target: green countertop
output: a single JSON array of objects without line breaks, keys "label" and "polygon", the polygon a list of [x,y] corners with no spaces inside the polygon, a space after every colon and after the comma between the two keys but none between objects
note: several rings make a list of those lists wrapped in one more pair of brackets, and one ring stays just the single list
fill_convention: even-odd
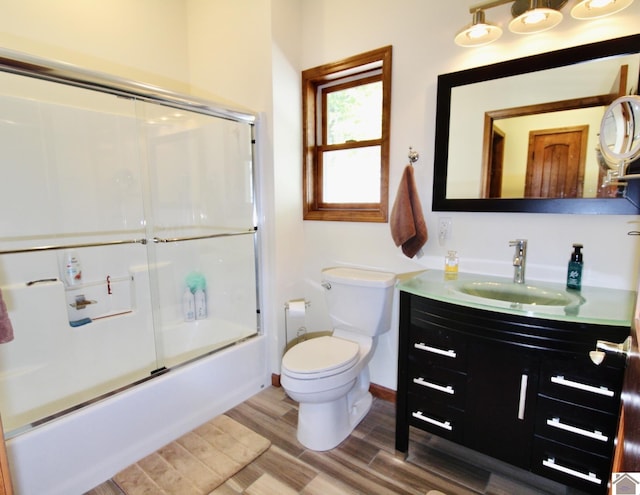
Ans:
[{"label": "green countertop", "polygon": [[513,283],[511,279],[479,274],[459,273],[456,280],[446,280],[443,270],[428,270],[416,276],[400,281],[397,286],[399,290],[426,298],[480,309],[539,318],[574,322],[620,326],[631,326],[636,300],[636,291],[583,286],[580,292],[566,290],[565,284],[528,280],[525,285],[581,296],[580,303],[567,306],[552,306],[515,303],[464,294],[459,289],[462,284],[473,282],[486,282]]}]

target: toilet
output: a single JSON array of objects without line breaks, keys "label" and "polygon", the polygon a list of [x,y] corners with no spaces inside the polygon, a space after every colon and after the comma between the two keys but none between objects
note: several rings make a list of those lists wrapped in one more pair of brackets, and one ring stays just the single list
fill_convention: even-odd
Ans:
[{"label": "toilet", "polygon": [[281,370],[281,385],[289,396],[299,404],[297,435],[298,441],[307,448],[316,451],[324,451],[334,448],[348,436],[369,411],[372,403],[368,364],[374,352],[378,336],[390,330],[393,298],[396,276],[392,273],[344,267],[326,268],[322,272],[322,284],[333,327],[333,335],[314,338],[293,346],[283,356]]}]

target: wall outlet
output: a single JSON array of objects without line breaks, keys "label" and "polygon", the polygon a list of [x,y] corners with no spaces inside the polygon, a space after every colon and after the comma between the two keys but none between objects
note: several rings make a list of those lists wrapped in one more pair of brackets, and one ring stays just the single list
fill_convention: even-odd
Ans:
[{"label": "wall outlet", "polygon": [[438,236],[439,242],[442,246],[446,240],[451,239],[452,223],[452,219],[449,217],[442,217],[438,219]]}]

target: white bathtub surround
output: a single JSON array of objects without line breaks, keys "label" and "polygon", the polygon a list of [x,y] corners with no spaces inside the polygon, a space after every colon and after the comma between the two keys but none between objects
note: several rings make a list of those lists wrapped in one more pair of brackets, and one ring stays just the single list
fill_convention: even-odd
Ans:
[{"label": "white bathtub surround", "polygon": [[66,495],[83,493],[103,482],[122,469],[176,438],[252,396],[271,382],[266,361],[266,337],[258,336],[156,378],[9,440],[7,444],[14,490],[19,495]]}]

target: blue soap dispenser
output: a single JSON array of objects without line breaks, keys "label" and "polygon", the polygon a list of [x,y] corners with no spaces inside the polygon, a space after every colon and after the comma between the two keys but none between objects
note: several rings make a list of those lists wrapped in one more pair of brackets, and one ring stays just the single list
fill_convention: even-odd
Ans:
[{"label": "blue soap dispenser", "polygon": [[581,284],[583,264],[583,255],[581,251],[584,245],[575,243],[573,246],[574,250],[568,263],[567,282],[567,289],[580,290],[581,288]]}]

